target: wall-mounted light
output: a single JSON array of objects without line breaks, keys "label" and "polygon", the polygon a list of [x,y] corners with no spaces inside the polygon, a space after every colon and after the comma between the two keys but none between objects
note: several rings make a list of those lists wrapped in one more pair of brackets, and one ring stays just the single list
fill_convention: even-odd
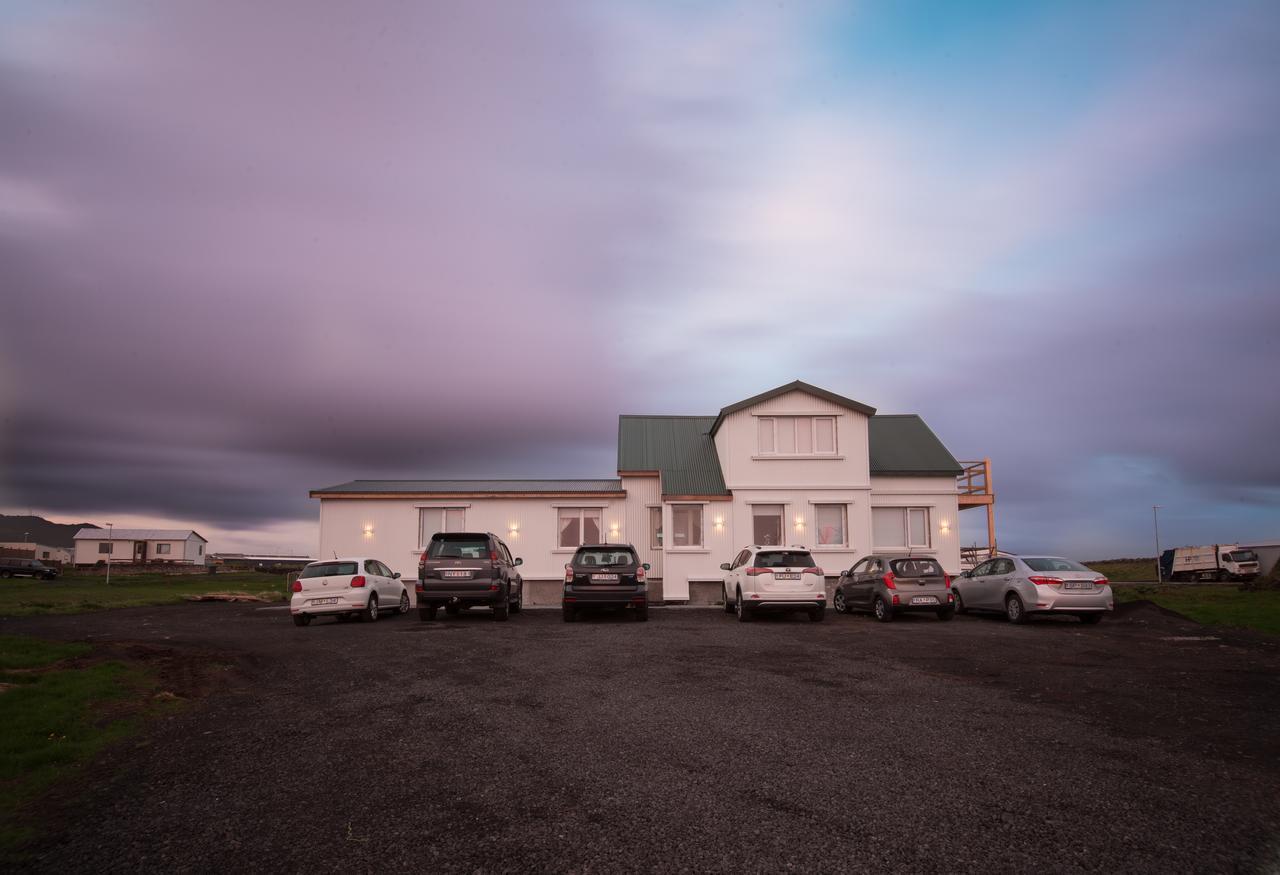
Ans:
[{"label": "wall-mounted light", "polygon": [[519,528],[518,523],[511,523],[509,527],[509,535],[513,538],[517,537],[519,533]]},{"label": "wall-mounted light", "polygon": [[722,531],[724,527],[724,520],[723,516],[716,516],[713,521],[713,525],[716,531]]},{"label": "wall-mounted light", "polygon": [[620,534],[620,525],[616,522],[611,522],[609,528],[610,537],[614,539],[618,538]]},{"label": "wall-mounted light", "polygon": [[948,534],[950,531],[950,521],[944,518],[940,520],[939,525],[940,533],[944,535]]},{"label": "wall-mounted light", "polygon": [[804,528],[805,524],[805,518],[801,515],[796,515],[794,522],[796,528],[800,529]]},{"label": "wall-mounted light", "polygon": [[363,534],[367,537],[371,537],[374,532],[374,528],[372,524],[365,524],[363,528]]}]

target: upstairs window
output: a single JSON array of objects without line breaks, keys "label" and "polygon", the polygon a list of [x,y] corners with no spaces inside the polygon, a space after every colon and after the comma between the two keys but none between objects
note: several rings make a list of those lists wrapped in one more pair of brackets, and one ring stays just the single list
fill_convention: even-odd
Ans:
[{"label": "upstairs window", "polygon": [[758,417],[758,454],[764,456],[816,456],[833,455],[837,452],[835,418],[827,416],[780,416],[780,417]]}]

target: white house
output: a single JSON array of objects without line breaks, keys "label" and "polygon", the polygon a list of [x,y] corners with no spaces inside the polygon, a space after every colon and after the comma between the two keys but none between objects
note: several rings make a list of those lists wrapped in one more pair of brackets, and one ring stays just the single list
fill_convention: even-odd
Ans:
[{"label": "white house", "polygon": [[192,530],[111,529],[83,528],[74,537],[74,565],[79,566],[92,566],[101,562],[126,563],[141,564],[145,563],[206,564],[207,540]]},{"label": "white house", "polygon": [[8,542],[0,542],[0,547],[7,551],[11,551],[10,555],[21,553],[23,558],[30,558],[47,563],[71,563],[72,551],[64,547],[53,546],[31,542],[10,541]]},{"label": "white house", "polygon": [[872,551],[907,551],[936,557],[951,574],[960,572],[957,482],[962,467],[918,415],[879,415],[867,405],[798,381],[723,408],[716,416],[620,416],[616,480],[359,480],[310,492],[320,500],[320,555],[374,555],[407,578],[415,577],[419,555],[432,534],[439,531],[492,531],[522,559],[529,603],[557,603],[565,563],[581,542],[632,543],[652,569],[649,576],[665,601],[711,602],[720,598],[721,566],[747,544],[804,544],[831,577]]}]

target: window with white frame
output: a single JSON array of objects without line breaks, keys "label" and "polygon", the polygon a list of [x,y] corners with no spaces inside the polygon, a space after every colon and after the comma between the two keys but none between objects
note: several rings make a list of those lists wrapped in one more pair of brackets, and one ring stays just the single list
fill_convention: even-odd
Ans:
[{"label": "window with white frame", "polygon": [[158,543],[156,546],[156,551],[157,555],[171,554],[171,544],[167,543]]},{"label": "window with white frame", "polygon": [[873,545],[875,549],[906,548],[930,548],[930,536],[929,507],[878,507],[872,509],[873,533]]},{"label": "window with white frame", "polygon": [[601,544],[601,530],[602,508],[585,508],[563,507],[558,509],[558,548],[575,548],[584,544]]},{"label": "window with white frame", "polygon": [[814,509],[814,530],[818,546],[848,546],[847,506],[843,504],[815,504]]},{"label": "window with white frame", "polygon": [[437,533],[452,532],[460,532],[465,530],[465,507],[424,507],[419,509],[419,549],[425,549],[429,544],[433,535]]},{"label": "window with white frame", "polygon": [[650,548],[654,550],[661,550],[663,545],[663,509],[660,507],[649,507],[649,520]]},{"label": "window with white frame", "polygon": [[112,554],[112,543],[108,542],[103,542],[98,544],[98,554]]},{"label": "window with white frame", "polygon": [[783,522],[784,506],[780,504],[753,504],[752,509],[753,535],[753,544],[768,546],[777,546],[784,543],[783,530]]},{"label": "window with white frame", "polygon": [[836,438],[835,417],[825,416],[790,416],[786,417],[758,417],[758,455],[795,456],[815,456],[836,455]]},{"label": "window with white frame", "polygon": [[672,505],[672,512],[673,527],[671,546],[675,548],[686,547],[701,547],[703,543],[703,507],[699,505]]}]

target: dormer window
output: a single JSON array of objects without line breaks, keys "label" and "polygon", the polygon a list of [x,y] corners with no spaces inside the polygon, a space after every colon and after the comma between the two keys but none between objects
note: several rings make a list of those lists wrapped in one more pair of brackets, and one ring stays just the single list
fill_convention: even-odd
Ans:
[{"label": "dormer window", "polygon": [[836,439],[835,416],[776,416],[778,417],[758,417],[759,455],[794,456],[830,456],[836,453]]}]

